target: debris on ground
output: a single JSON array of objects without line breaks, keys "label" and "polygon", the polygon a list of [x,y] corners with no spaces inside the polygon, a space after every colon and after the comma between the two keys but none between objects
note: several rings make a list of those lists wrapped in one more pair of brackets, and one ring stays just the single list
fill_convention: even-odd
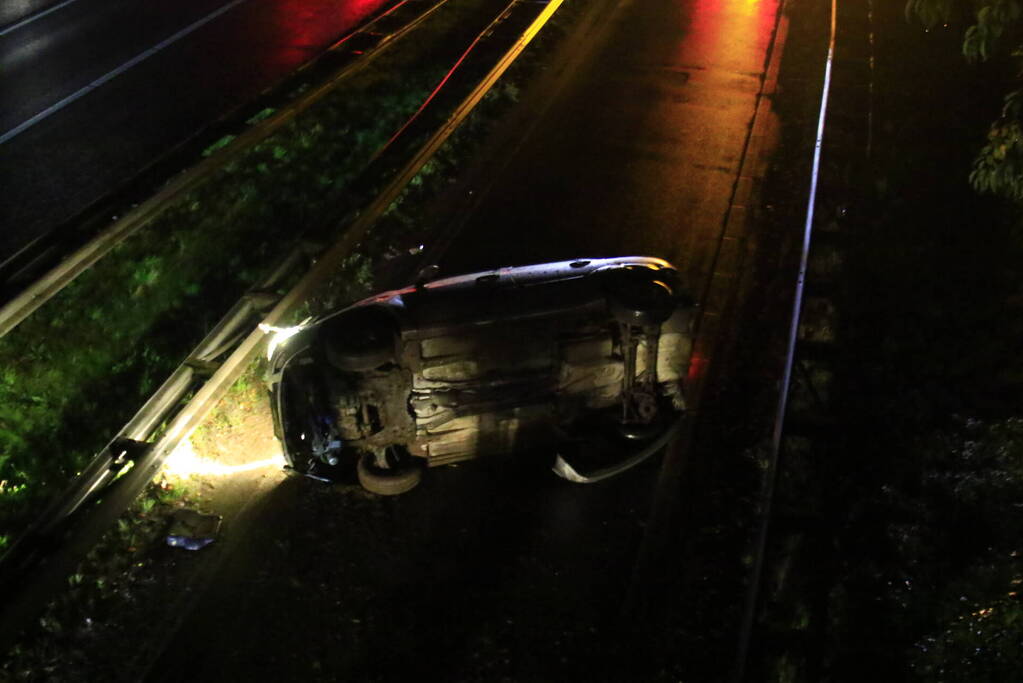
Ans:
[{"label": "debris on ground", "polygon": [[223,518],[218,515],[204,514],[192,509],[182,509],[174,512],[166,541],[169,546],[183,548],[189,550],[199,550],[215,541]]}]

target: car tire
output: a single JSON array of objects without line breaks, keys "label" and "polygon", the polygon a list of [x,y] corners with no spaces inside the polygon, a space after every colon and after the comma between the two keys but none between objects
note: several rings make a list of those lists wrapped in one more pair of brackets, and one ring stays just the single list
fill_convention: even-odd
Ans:
[{"label": "car tire", "polygon": [[326,359],[334,367],[345,372],[361,372],[375,369],[395,361],[396,349],[396,331],[394,321],[384,312],[370,308],[366,308],[342,315],[328,321],[321,332],[321,339]]},{"label": "car tire", "polygon": [[357,474],[359,482],[366,490],[379,495],[399,495],[407,492],[416,487],[422,479],[423,469],[410,455],[409,462],[404,462],[393,468],[382,468],[378,466],[372,453],[364,453],[359,459],[357,465]]},{"label": "car tire", "polygon": [[665,322],[674,313],[677,303],[672,285],[646,270],[619,270],[608,273],[605,284],[609,311],[618,322],[637,326],[656,325]]}]

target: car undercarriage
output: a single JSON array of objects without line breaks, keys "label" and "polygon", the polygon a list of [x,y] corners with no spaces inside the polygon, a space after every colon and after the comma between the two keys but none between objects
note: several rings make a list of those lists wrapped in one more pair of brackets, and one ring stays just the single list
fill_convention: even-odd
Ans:
[{"label": "car undercarriage", "polygon": [[642,445],[662,434],[684,409],[684,382],[691,350],[691,304],[678,292],[673,271],[618,270],[599,278],[576,278],[519,285],[464,288],[440,293],[419,286],[325,318],[296,339],[278,383],[279,434],[294,468],[324,476],[347,460],[357,460],[360,481],[371,490],[391,494],[410,489],[418,480],[416,462],[436,467],[486,455],[533,452],[595,442],[596,435],[605,435],[602,446],[582,450],[605,451]]}]

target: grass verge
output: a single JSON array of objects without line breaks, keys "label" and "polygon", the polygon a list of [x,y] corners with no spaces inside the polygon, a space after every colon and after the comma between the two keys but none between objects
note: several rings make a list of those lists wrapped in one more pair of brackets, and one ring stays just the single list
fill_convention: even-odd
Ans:
[{"label": "grass verge", "polygon": [[1020,209],[971,192],[967,172],[997,101],[991,94],[992,73],[962,64],[958,39],[949,32],[927,34],[906,25],[897,7],[884,6],[876,23],[876,124],[873,156],[868,169],[846,188],[854,208],[843,222],[842,261],[832,263],[836,316],[834,374],[828,384],[834,434],[814,439],[812,448],[787,454],[776,505],[784,514],[776,526],[773,566],[767,583],[770,599],[760,635],[764,680],[811,681],[865,679],[943,681],[1012,680],[1023,665],[1023,643],[1018,636],[1023,610],[1016,588],[1023,582],[1018,507],[1023,494],[1019,400],[1023,392],[1023,366],[1015,349],[1023,330],[1019,313],[1023,255]]},{"label": "grass verge", "polygon": [[[152,647],[148,626],[167,617],[167,587],[181,586],[179,572],[193,572],[191,556],[168,550],[163,543],[170,514],[181,507],[203,505],[204,488],[193,481],[161,478],[126,513],[72,576],[67,591],[55,598],[40,621],[29,630],[9,654],[3,673],[26,680],[59,680],[61,671],[72,671],[80,678],[107,680],[126,678],[125,665],[146,666],[135,652],[144,646]],[[558,14],[467,120],[409,186],[384,219],[339,270],[334,279],[309,303],[308,313],[316,314],[367,295],[381,282],[393,284],[392,273],[407,270],[400,244],[416,244],[430,238],[421,228],[418,218],[454,180],[488,135],[517,100],[519,92],[544,65],[544,57],[584,9],[588,0],[571,0]],[[217,408],[190,438],[199,456],[215,457],[223,441],[239,438],[233,430],[242,425],[256,403],[266,407],[260,383],[263,363],[257,359]],[[132,658],[122,655],[130,649]]]},{"label": "grass verge", "polygon": [[37,506],[58,492],[128,418],[228,308],[303,232],[340,218],[359,199],[350,186],[375,151],[417,107],[469,39],[503,3],[486,0],[452,0],[398,46],[391,46],[326,98],[192,192],[72,284],[0,342],[0,550]]}]

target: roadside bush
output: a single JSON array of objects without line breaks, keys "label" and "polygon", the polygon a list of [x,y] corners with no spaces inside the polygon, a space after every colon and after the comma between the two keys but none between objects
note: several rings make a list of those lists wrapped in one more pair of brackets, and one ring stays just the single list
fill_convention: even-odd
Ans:
[{"label": "roadside bush", "polygon": [[908,574],[912,576],[912,599],[919,603],[917,610],[928,617],[929,633],[916,642],[911,664],[919,679],[929,681],[1005,681],[1015,679],[1023,668],[1023,605],[1017,592],[1023,580],[1023,517],[1018,512],[1023,503],[1023,419],[1013,418],[989,424],[967,419],[955,430],[930,439],[922,448],[925,475],[918,495],[909,502],[917,513],[913,534],[903,534],[898,547]]},{"label": "roadside bush", "polygon": [[209,330],[228,307],[311,228],[332,227],[360,198],[349,187],[370,159],[423,100],[444,73],[450,56],[481,16],[490,16],[487,0],[464,0],[452,3],[421,27],[418,42],[403,41],[403,49],[387,51],[325,98],[188,195],[115,250],[0,341],[0,549],[34,510],[66,485]]}]

